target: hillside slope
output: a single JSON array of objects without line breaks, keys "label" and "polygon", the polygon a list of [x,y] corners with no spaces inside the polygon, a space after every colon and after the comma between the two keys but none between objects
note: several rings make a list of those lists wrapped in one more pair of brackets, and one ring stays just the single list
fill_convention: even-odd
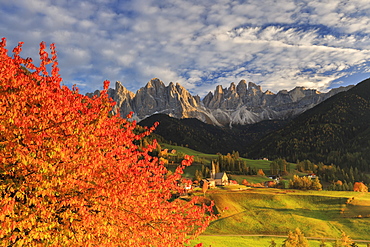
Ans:
[{"label": "hillside slope", "polygon": [[160,123],[154,133],[158,134],[167,140],[177,144],[187,146],[195,150],[207,153],[221,153],[226,154],[227,152],[238,151],[241,153],[245,153],[246,147],[270,132],[282,127],[288,121],[279,120],[263,121],[255,124],[247,125],[238,125],[231,128],[226,127],[224,128],[204,123],[199,120],[193,118],[187,119],[179,119],[170,117],[164,114],[155,114],[138,123],[142,126],[152,126],[156,122]]},{"label": "hillside slope", "polygon": [[339,93],[302,114],[281,129],[271,133],[249,147],[248,151],[249,157],[254,158],[264,156],[271,158],[282,157],[292,161],[307,159],[318,162],[332,163],[343,166],[350,166],[357,167],[363,171],[369,171],[370,149],[370,78],[363,81],[356,86],[346,92]]},{"label": "hillside slope", "polygon": [[354,239],[361,239],[368,240],[370,230],[367,226],[370,222],[368,207],[370,206],[369,195],[365,193],[348,192],[304,191],[293,190],[289,191],[268,189],[252,189],[245,192],[208,192],[207,197],[215,202],[215,207],[221,216],[209,226],[204,234],[215,235],[226,235],[231,234],[235,235],[246,234],[286,235],[290,231],[299,228],[309,237],[323,237],[336,238],[340,237],[342,230]]}]

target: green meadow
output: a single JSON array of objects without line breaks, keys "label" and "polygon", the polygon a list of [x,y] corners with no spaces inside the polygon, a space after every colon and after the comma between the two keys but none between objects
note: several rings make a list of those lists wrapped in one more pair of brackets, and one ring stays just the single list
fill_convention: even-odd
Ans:
[{"label": "green meadow", "polygon": [[[310,246],[320,246],[320,239],[325,239],[326,243],[331,243],[336,239],[340,239],[342,230],[354,240],[370,240],[370,193],[326,191],[313,191],[285,190],[266,188],[251,188],[242,190],[234,189],[232,185],[226,188],[209,190],[206,194],[207,198],[215,202],[215,212],[219,215],[218,219],[214,220],[198,240],[208,246],[216,247],[221,246],[269,246],[272,238],[279,246],[286,237],[277,236],[286,236],[289,231],[300,228],[307,238],[314,238],[310,242]],[[356,242],[360,246],[366,246],[366,243]]]},{"label": "green meadow", "polygon": [[[186,147],[177,146],[163,143],[161,145],[162,149],[168,149],[170,150],[175,149],[179,153],[183,153],[194,157],[194,163],[190,166],[185,168],[184,173],[184,177],[192,178],[195,174],[195,170],[201,170],[201,166],[210,164],[211,161],[218,158],[218,154],[207,154],[196,151]],[[242,160],[246,161],[247,165],[254,168],[258,169],[262,169],[267,174],[269,173],[271,161],[265,160],[256,160],[241,158]],[[243,179],[247,179],[249,182],[256,183],[263,182],[269,179],[258,176],[250,176],[234,175],[230,178],[239,182],[237,183],[241,183]],[[171,167],[170,165],[169,168],[171,170],[175,170],[176,166]],[[291,167],[293,170],[295,168],[295,164],[292,164]]]},{"label": "green meadow", "polygon": [[[251,236],[201,236],[196,240],[192,241],[189,246],[193,246],[199,243],[203,243],[203,246],[206,247],[210,246],[213,247],[269,247],[272,239],[278,246],[282,246],[283,242],[286,238],[278,237],[273,237]],[[314,240],[308,239],[310,247],[319,247],[322,242],[321,240]],[[330,240],[324,239],[324,243],[325,243],[327,247],[331,247],[335,240]],[[363,242],[356,242],[358,247],[367,247],[367,243]]]}]

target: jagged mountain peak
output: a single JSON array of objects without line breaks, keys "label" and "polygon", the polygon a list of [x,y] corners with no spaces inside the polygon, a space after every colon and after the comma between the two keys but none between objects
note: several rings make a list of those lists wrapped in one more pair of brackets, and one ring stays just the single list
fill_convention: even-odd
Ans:
[{"label": "jagged mountain peak", "polygon": [[222,85],[217,85],[215,91],[214,95],[215,93],[215,95],[218,94],[223,94],[224,89],[223,89]]},{"label": "jagged mountain peak", "polygon": [[156,89],[160,88],[164,88],[165,86],[165,85],[161,80],[157,78],[155,78],[151,79],[146,85],[146,88],[156,88]]},{"label": "jagged mountain peak", "polygon": [[255,89],[262,92],[262,90],[261,86],[258,85],[252,82],[249,82],[248,85],[248,90],[253,89]]},{"label": "jagged mountain peak", "polygon": [[247,84],[246,80],[243,79],[239,81],[238,86],[241,85],[247,85]]},{"label": "jagged mountain peak", "polygon": [[274,95],[274,93],[269,90],[266,90],[264,94],[267,95]]},{"label": "jagged mountain peak", "polygon": [[221,126],[230,126],[236,124],[248,124],[270,119],[286,119],[297,115],[309,109],[328,98],[339,92],[348,90],[351,87],[346,87],[338,88],[327,93],[321,93],[313,89],[307,89],[303,87],[297,87],[289,91],[285,90],[281,90],[276,94],[268,90],[263,93],[261,86],[254,83],[242,80],[236,85],[233,81],[229,87],[224,88],[220,85],[216,86],[214,93],[210,92],[201,100],[199,96],[192,96],[188,90],[178,83],[170,82],[167,87],[159,78],[152,78],[145,86],[141,88],[135,93],[128,91],[120,82],[116,82],[116,89],[109,89],[108,94],[118,103],[113,110],[125,116],[131,111],[133,111],[135,120],[141,120],[155,113],[163,113],[176,118],[196,118],[204,122]]},{"label": "jagged mountain peak", "polygon": [[130,95],[130,96],[134,97],[135,94],[127,89],[128,88],[124,87],[120,81],[116,81],[115,86],[115,90],[118,92]]},{"label": "jagged mountain peak", "polygon": [[229,87],[228,90],[229,91],[236,91],[236,86],[234,82],[232,82]]}]

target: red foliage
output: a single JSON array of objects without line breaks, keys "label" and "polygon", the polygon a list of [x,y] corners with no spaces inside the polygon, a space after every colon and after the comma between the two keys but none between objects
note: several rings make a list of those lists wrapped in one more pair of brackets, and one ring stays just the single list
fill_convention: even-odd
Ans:
[{"label": "red foliage", "polygon": [[273,181],[268,181],[265,183],[267,187],[271,188],[276,187],[276,183]]},{"label": "red foliage", "polygon": [[[167,176],[167,169],[147,153],[156,147],[156,142],[141,150],[133,143],[150,133],[153,128],[142,134],[134,134],[135,123],[109,114],[114,102],[106,96],[109,82],[104,82],[104,88],[99,97],[89,98],[78,93],[77,88],[71,89],[60,85],[61,81],[58,71],[55,47],[51,45],[51,59],[45,49],[45,43],[40,44],[40,66],[35,66],[30,58],[24,59],[19,56],[22,43],[13,50],[13,57],[8,57],[4,37],[0,45],[0,219],[0,242],[2,246],[144,246],[182,246],[186,239],[193,238],[205,229],[212,217],[204,214],[211,210],[211,206],[197,206],[198,199],[194,198],[188,201],[178,199],[170,200],[173,194],[182,189],[177,184],[182,172],[183,167],[190,164],[191,158],[187,156],[174,174]],[[45,68],[51,63],[51,75]]]},{"label": "red foliage", "polygon": [[246,186],[247,186],[251,184],[245,179],[243,179],[242,184]]},{"label": "red foliage", "polygon": [[353,186],[354,191],[357,192],[368,192],[368,188],[364,183],[360,182],[355,182]]}]

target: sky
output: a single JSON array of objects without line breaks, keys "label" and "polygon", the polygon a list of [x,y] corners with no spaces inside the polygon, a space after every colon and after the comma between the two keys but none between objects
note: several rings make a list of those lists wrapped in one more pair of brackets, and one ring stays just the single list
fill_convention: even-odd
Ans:
[{"label": "sky", "polygon": [[43,41],[48,45],[55,43],[58,54],[60,73],[63,79],[63,84],[70,86],[76,84],[82,93],[91,92],[103,88],[103,80],[110,80],[112,88],[118,80],[130,91],[135,92],[153,78],[159,78],[167,85],[171,82],[178,82],[194,95],[204,96],[218,85],[228,87],[232,81],[236,83],[243,79],[261,85],[263,90],[277,92],[284,89],[290,90],[297,86],[303,86],[324,92],[331,88],[357,83],[370,76],[370,4],[367,0],[234,0],[42,0],[0,0],[0,36],[7,38],[7,47],[10,52],[20,40],[24,42],[22,56],[38,59],[39,44]]}]

